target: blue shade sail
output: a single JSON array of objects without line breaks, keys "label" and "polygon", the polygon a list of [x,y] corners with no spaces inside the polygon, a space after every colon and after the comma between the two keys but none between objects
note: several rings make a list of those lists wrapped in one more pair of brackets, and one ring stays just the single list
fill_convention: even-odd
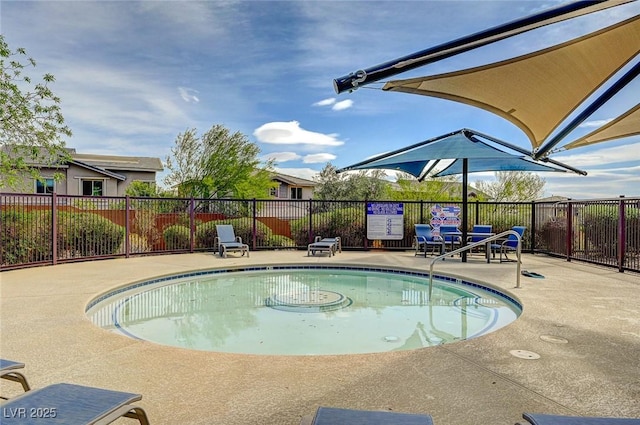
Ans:
[{"label": "blue shade sail", "polygon": [[[414,176],[420,181],[429,175],[442,160],[451,162],[444,170],[437,172],[436,177],[457,174],[462,174],[462,216],[461,231],[463,244],[467,239],[468,219],[467,215],[468,195],[468,174],[473,172],[494,171],[557,171],[562,172],[569,170],[582,174],[586,173],[554,160],[547,159],[547,162],[563,168],[556,168],[534,161],[524,149],[484,134],[467,129],[462,129],[455,132],[424,141],[407,147],[383,154],[344,168],[337,170],[338,173],[355,170],[382,169],[401,171]],[[466,250],[462,255],[462,261],[466,263]]]},{"label": "blue shade sail", "polygon": [[[441,136],[381,155],[341,169],[337,172],[371,169],[385,169],[405,172],[421,180],[425,178],[438,162],[442,160],[452,160],[453,162],[434,176],[441,176],[457,174],[463,174],[462,163],[464,158],[468,160],[468,173],[488,171],[566,171],[525,158],[530,157],[521,152],[511,153],[506,150],[506,146],[495,147],[481,140],[485,136],[472,130],[465,129]],[[491,138],[491,142],[496,143],[497,139]],[[561,166],[564,164],[553,162]]]},{"label": "blue shade sail", "polygon": [[[468,173],[492,171],[519,171],[542,172],[552,171],[559,172],[564,172],[566,171],[539,163],[533,162],[522,157],[514,157],[508,158],[489,158],[491,159],[480,158],[470,159],[468,162]],[[437,177],[462,174],[462,159],[457,159],[441,171],[432,176]]]}]

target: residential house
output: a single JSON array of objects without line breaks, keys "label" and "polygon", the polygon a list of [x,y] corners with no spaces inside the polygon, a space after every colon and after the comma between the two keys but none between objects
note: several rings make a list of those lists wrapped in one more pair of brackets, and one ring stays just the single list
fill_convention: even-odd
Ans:
[{"label": "residential house", "polygon": [[271,196],[277,199],[300,200],[308,200],[312,198],[314,189],[316,182],[309,180],[280,173],[274,173],[272,179],[274,181],[278,183],[278,187],[271,190]]},{"label": "residential house", "polygon": [[[127,187],[134,181],[139,181],[151,184],[156,184],[156,174],[164,169],[160,158],[85,154],[77,153],[75,149],[67,148],[71,159],[62,163],[44,165],[40,164],[33,164],[40,169],[40,173],[45,178],[41,181],[25,177],[25,184],[16,191],[6,187],[0,190],[8,192],[25,192],[25,188],[32,188],[31,192],[40,194],[53,193],[68,195],[106,196],[125,196]],[[62,174],[63,178],[57,181],[53,178],[55,173]]]},{"label": "residential house", "polygon": [[[536,208],[536,219],[538,222],[545,223],[554,220],[566,220],[567,202],[569,198],[556,195],[535,200],[534,202],[538,204]],[[575,211],[577,214],[578,210]]]}]

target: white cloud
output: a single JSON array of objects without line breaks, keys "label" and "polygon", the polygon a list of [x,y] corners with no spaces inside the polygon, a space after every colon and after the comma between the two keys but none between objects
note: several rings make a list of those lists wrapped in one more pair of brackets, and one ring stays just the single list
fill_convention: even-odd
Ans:
[{"label": "white cloud", "polygon": [[[635,161],[640,161],[640,141],[637,142],[621,146],[607,147],[603,143],[601,149],[594,150],[583,153],[573,153],[567,154],[564,152],[552,158],[577,168],[583,167],[585,168],[607,164]],[[569,153],[574,151],[565,151]]]},{"label": "white cloud", "polygon": [[309,131],[301,128],[299,122],[294,121],[288,122],[273,122],[267,123],[257,128],[253,134],[261,143],[276,144],[284,144],[288,145],[295,144],[301,144],[321,146],[340,146],[345,143],[337,139],[337,134],[325,134]]},{"label": "white cloud", "polygon": [[178,87],[178,90],[182,99],[186,102],[191,103],[199,103],[199,98],[195,95],[198,93],[196,90],[185,87]]},{"label": "white cloud", "polygon": [[335,98],[328,98],[317,102],[312,105],[314,106],[328,106],[333,104],[337,101],[336,100]]},{"label": "white cloud", "polygon": [[[73,67],[56,69],[56,88],[63,100],[62,109],[66,119],[74,132],[83,128],[98,132],[104,132],[102,137],[129,135],[156,135],[174,131],[175,126],[185,127],[191,121],[183,108],[184,104],[178,101],[174,89],[150,80],[143,74],[95,64],[76,62]],[[88,74],[92,78],[85,78]]]},{"label": "white cloud", "polygon": [[313,106],[331,106],[331,109],[335,111],[339,111],[347,109],[353,106],[353,100],[349,99],[338,101],[334,98],[328,98],[314,103]]},{"label": "white cloud", "polygon": [[303,157],[303,162],[306,163],[325,163],[333,160],[337,158],[337,156],[329,153],[319,153],[317,154],[313,154],[307,155]]},{"label": "white cloud", "polygon": [[296,160],[300,159],[301,157],[300,155],[295,153],[296,152],[275,152],[264,155],[262,158],[275,160],[278,163]]},{"label": "white cloud", "polygon": [[350,108],[353,104],[353,101],[350,99],[346,99],[346,100],[338,102],[337,102],[333,105],[332,110],[338,111],[343,110]]},{"label": "white cloud", "polygon": [[640,165],[624,166],[617,167],[612,164],[607,164],[607,169],[586,169],[588,176],[578,176],[572,173],[562,174],[554,174],[550,177],[544,176],[546,179],[545,191],[554,195],[560,195],[578,199],[608,198],[615,197],[619,195],[634,196],[640,195]]},{"label": "white cloud", "polygon": [[600,127],[612,121],[612,119],[605,119],[601,120],[595,120],[583,122],[579,127],[584,127],[582,128],[589,127]]},{"label": "white cloud", "polygon": [[545,187],[545,193],[552,195],[557,195],[566,196],[575,199],[611,198],[623,195],[630,197],[640,196],[639,188],[640,177],[632,177],[621,179],[613,177],[605,178],[588,175],[589,176],[568,176],[564,179],[547,180]]}]

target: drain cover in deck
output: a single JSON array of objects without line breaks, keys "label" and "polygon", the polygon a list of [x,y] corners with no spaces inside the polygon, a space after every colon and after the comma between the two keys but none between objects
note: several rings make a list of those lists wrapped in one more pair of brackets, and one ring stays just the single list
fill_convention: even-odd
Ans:
[{"label": "drain cover in deck", "polygon": [[512,350],[511,349],[510,354],[518,358],[533,360],[541,358],[540,357],[540,355],[534,352],[523,350]]}]

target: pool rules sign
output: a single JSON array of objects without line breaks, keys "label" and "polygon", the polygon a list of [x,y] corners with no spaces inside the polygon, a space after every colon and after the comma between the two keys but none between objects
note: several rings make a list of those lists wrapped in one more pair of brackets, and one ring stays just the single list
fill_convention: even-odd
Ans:
[{"label": "pool rules sign", "polygon": [[371,240],[399,240],[403,239],[404,223],[404,212],[403,203],[388,203],[390,202],[376,203],[372,202],[367,204],[367,238]]}]

